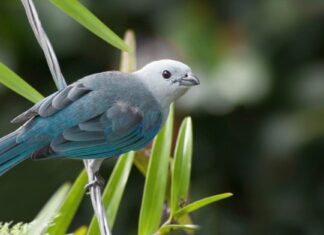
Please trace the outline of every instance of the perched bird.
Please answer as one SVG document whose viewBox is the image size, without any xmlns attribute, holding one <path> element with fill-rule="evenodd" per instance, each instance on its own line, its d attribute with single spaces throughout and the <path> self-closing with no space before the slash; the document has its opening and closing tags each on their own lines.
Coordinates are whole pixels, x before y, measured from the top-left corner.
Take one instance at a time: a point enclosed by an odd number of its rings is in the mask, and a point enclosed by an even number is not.
<svg viewBox="0 0 324 235">
<path fill-rule="evenodd" d="M 0 139 L 0 175 L 30 156 L 33 159 L 48 159 L 66 157 L 74 159 L 89 159 L 106 158 L 119 155 L 129 151 L 142 149 L 151 141 L 161 128 L 168 115 L 170 104 L 182 95 L 192 86 L 198 85 L 199 81 L 188 66 L 180 62 L 172 60 L 162 60 L 149 63 L 141 69 L 132 73 L 124 73 L 115 71 L 99 73 L 84 77 L 62 90 L 58 91 L 39 102 L 25 112 L 13 119 L 12 123 L 24 123 L 20 128 Z"/>
</svg>

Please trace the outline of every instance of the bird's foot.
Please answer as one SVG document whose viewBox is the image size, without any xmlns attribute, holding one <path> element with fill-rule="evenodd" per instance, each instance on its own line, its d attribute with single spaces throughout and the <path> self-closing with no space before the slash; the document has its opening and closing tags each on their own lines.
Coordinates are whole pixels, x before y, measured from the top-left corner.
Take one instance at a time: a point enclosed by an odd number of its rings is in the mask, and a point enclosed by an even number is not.
<svg viewBox="0 0 324 235">
<path fill-rule="evenodd" d="M 90 194 L 90 191 L 92 187 L 94 187 L 99 186 L 102 192 L 103 190 L 105 185 L 105 181 L 103 177 L 98 173 L 100 172 L 96 172 L 95 175 L 95 179 L 87 184 L 86 185 L 85 187 L 87 195 L 88 194 Z"/>
</svg>

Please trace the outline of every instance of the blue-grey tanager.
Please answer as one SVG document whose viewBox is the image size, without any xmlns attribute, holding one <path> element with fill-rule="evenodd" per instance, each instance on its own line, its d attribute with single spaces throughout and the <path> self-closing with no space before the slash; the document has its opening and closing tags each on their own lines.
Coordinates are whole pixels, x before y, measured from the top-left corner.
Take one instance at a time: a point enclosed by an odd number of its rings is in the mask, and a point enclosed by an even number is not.
<svg viewBox="0 0 324 235">
<path fill-rule="evenodd" d="M 168 116 L 170 103 L 174 101 L 186 92 L 191 86 L 198 85 L 199 81 L 188 66 L 180 62 L 172 60 L 160 60 L 148 64 L 141 69 L 132 73 L 112 72 L 97 73 L 83 78 L 44 99 L 25 112 L 13 119 L 13 123 L 24 123 L 19 129 L 0 139 L 0 175 L 30 156 L 34 159 L 46 159 L 64 157 L 79 159 L 105 158 L 119 155 L 128 151 L 142 149 L 150 142 L 160 129 Z"/>
</svg>

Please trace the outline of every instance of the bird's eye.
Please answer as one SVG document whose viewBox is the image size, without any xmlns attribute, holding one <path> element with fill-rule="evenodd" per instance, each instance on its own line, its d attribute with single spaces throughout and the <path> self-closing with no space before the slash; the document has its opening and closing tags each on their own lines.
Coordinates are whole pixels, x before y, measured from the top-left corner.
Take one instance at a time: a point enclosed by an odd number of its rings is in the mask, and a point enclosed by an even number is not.
<svg viewBox="0 0 324 235">
<path fill-rule="evenodd" d="M 168 79 L 171 77 L 171 72 L 167 70 L 164 70 L 162 73 L 163 78 Z"/>
</svg>

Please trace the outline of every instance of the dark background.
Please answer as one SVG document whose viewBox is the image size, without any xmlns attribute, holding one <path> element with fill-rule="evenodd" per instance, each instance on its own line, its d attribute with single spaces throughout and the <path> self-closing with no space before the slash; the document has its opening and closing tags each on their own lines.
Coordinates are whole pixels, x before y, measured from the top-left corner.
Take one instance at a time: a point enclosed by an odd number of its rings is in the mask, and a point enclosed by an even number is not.
<svg viewBox="0 0 324 235">
<path fill-rule="evenodd" d="M 178 59 L 190 65 L 201 80 L 201 86 L 195 88 L 182 98 L 176 106 L 177 126 L 185 115 L 191 115 L 194 123 L 194 150 L 191 195 L 192 200 L 224 192 L 233 192 L 236 196 L 200 210 L 192 215 L 195 223 L 202 226 L 197 234 L 222 234 L 319 235 L 324 233 L 324 89 L 324 3 L 320 0 L 254 0 L 150 1 L 146 0 L 128 1 L 124 0 L 88 1 L 83 2 L 104 22 L 121 36 L 129 27 L 136 32 L 138 43 L 138 59 L 139 67 L 149 61 L 164 58 Z M 34 162 L 27 160 L 0 178 L 0 221 L 31 221 L 56 189 L 65 182 L 74 180 L 82 168 L 82 161 L 60 160 Z M 53 6 L 49 1 L 35 0 L 42 22 L 55 49 L 66 78 L 70 82 L 89 74 L 106 70 L 115 70 L 119 68 L 120 52 L 84 29 Z M 0 6 L 0 61 L 9 66 L 44 95 L 48 95 L 55 91 L 44 57 L 31 31 L 20 1 L 3 0 Z M 134 167 L 114 229 L 116 234 L 135 234 L 143 186 L 143 178 Z M 29 102 L 0 85 L 0 134 L 4 135 L 18 127 L 9 123 L 11 119 L 31 106 Z M 88 223 L 93 212 L 88 197 L 82 204 L 73 228 Z M 101 172 L 107 178 L 116 160 L 107 160 Z"/>
</svg>

